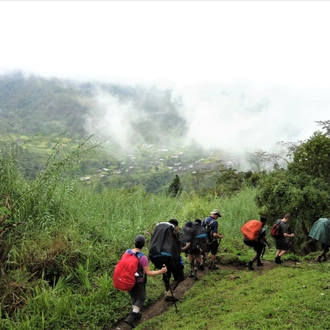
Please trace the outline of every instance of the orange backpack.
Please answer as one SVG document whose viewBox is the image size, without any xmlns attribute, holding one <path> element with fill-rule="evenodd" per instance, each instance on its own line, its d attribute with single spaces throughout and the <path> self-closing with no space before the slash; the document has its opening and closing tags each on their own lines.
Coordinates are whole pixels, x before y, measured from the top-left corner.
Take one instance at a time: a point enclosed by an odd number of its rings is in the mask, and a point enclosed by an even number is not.
<svg viewBox="0 0 330 330">
<path fill-rule="evenodd" d="M 262 229 L 262 222 L 258 220 L 251 220 L 247 222 L 241 227 L 241 232 L 243 233 L 244 237 L 248 239 L 249 240 L 253 241 L 253 240 L 257 241 L 259 237 L 259 235 Z"/>
</svg>

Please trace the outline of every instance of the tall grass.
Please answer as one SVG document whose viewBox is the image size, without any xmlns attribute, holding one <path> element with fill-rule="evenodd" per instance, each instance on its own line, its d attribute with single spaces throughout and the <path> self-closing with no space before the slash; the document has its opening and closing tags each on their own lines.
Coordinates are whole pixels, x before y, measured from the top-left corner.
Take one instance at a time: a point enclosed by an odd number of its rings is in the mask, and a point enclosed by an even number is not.
<svg viewBox="0 0 330 330">
<path fill-rule="evenodd" d="M 43 329 L 60 329 L 65 324 L 66 328 L 75 327 L 102 328 L 100 324 L 110 324 L 126 314 L 128 299 L 127 294 L 113 290 L 111 274 L 118 259 L 125 250 L 133 245 L 136 234 L 144 234 L 148 241 L 150 234 L 157 222 L 177 218 L 182 226 L 186 221 L 208 216 L 214 208 L 219 208 L 222 213 L 220 229 L 224 235 L 221 249 L 225 249 L 229 253 L 237 253 L 237 244 L 243 245 L 239 229 L 242 223 L 251 218 L 257 217 L 257 211 L 253 203 L 254 190 L 245 189 L 238 195 L 231 198 L 220 198 L 212 196 L 202 198 L 195 195 L 182 194 L 179 198 L 171 198 L 167 196 L 158 196 L 147 194 L 141 188 L 131 192 L 124 190 L 95 192 L 92 186 L 82 187 L 76 184 L 74 190 L 65 197 L 66 217 L 53 223 L 47 231 L 35 231 L 31 229 L 12 247 L 9 260 L 17 265 L 27 267 L 41 282 L 33 281 L 28 285 L 34 294 L 28 296 L 24 308 L 7 317 L 6 323 L 9 330 L 12 325 L 28 328 L 31 321 Z M 149 303 L 157 298 L 163 291 L 161 279 L 150 277 L 148 284 L 155 288 L 148 296 Z M 65 280 L 66 289 L 59 290 L 57 286 Z M 79 304 L 79 311 L 72 304 L 72 300 Z M 48 283 L 53 282 L 58 283 L 51 287 Z M 73 300 L 67 299 L 69 294 Z M 147 246 L 144 252 L 147 254 Z"/>
<path fill-rule="evenodd" d="M 0 268 L 5 275 L 0 278 L 0 309 L 3 322 L 2 329 L 103 329 L 105 325 L 111 325 L 126 314 L 129 303 L 128 295 L 113 288 L 111 276 L 116 263 L 125 249 L 133 246 L 134 238 L 138 233 L 146 236 L 147 243 L 143 253 L 148 254 L 148 240 L 155 224 L 174 218 L 178 219 L 181 226 L 187 221 L 208 216 L 214 208 L 220 209 L 222 216 L 220 220 L 220 230 L 224 236 L 220 250 L 220 258 L 225 253 L 237 257 L 241 251 L 248 251 L 243 245 L 240 227 L 245 221 L 260 217 L 254 202 L 255 190 L 246 188 L 236 195 L 228 198 L 220 198 L 216 196 L 199 197 L 195 194 L 182 193 L 177 199 L 164 195 L 152 195 L 145 192 L 143 188 L 132 189 L 102 190 L 93 185 L 83 186 L 71 174 L 80 152 L 89 148 L 85 145 L 81 145 L 76 152 L 60 154 L 54 149 L 55 155 L 51 155 L 44 171 L 30 184 L 21 179 L 12 178 L 14 161 L 9 163 L 2 159 L 7 177 L 0 182 L 2 196 L 9 196 L 10 204 L 9 221 L 25 223 L 13 228 L 3 236 L 1 242 L 7 248 Z M 150 277 L 147 284 L 154 289 L 149 291 L 147 303 L 154 301 L 163 293 L 163 286 L 159 277 Z M 9 210 L 7 199 L 2 197 L 0 207 Z M 6 189 L 11 181 L 14 185 Z M 199 302 L 204 298 L 200 295 Z"/>
</svg>

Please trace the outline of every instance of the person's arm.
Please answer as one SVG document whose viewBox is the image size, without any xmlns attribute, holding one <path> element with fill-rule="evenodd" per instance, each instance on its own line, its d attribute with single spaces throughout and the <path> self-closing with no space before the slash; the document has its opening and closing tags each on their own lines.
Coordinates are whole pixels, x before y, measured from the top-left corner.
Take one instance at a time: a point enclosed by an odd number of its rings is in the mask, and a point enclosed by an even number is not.
<svg viewBox="0 0 330 330">
<path fill-rule="evenodd" d="M 185 251 L 190 247 L 191 243 L 192 242 L 187 242 L 185 246 L 181 246 L 181 251 Z"/>
<path fill-rule="evenodd" d="M 153 270 L 155 271 L 150 270 L 150 266 L 148 265 L 144 267 L 143 266 L 144 273 L 148 276 L 153 276 L 163 274 L 167 272 L 167 268 L 166 265 L 163 265 L 162 269 L 158 270 Z"/>
<path fill-rule="evenodd" d="M 270 244 L 267 240 L 266 237 L 263 237 L 263 240 L 267 245 L 269 248 Z"/>
<path fill-rule="evenodd" d="M 223 237 L 223 235 L 222 234 L 218 234 L 218 222 L 214 222 L 213 225 L 214 223 L 214 228 L 212 229 L 213 233 L 212 235 L 214 238 L 218 238 L 222 239 Z"/>
</svg>

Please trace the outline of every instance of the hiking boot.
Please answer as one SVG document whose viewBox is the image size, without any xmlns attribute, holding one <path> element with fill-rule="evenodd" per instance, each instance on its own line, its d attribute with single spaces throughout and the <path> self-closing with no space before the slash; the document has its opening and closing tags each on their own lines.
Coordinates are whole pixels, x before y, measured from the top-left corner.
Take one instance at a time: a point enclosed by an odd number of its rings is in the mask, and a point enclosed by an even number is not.
<svg viewBox="0 0 330 330">
<path fill-rule="evenodd" d="M 170 301 L 177 302 L 179 299 L 171 295 L 166 295 L 165 297 L 165 301 Z"/>
<path fill-rule="evenodd" d="M 199 266 L 199 270 L 203 270 L 202 271 L 204 270 L 204 265 L 202 264 L 200 265 Z"/>
<path fill-rule="evenodd" d="M 142 316 L 143 315 L 139 312 L 138 311 L 136 318 L 137 316 L 137 320 L 140 320 Z"/>
<path fill-rule="evenodd" d="M 140 318 L 138 314 L 140 313 L 131 312 L 127 318 L 126 317 L 125 322 L 133 328 L 135 328 L 135 326 L 134 322 Z"/>
<path fill-rule="evenodd" d="M 249 261 L 246 265 L 246 267 L 250 270 L 254 270 L 253 266 L 253 262 L 251 261 Z"/>
<path fill-rule="evenodd" d="M 194 280 L 198 280 L 197 274 L 198 270 L 198 269 L 196 266 L 194 269 L 193 278 Z"/>
<path fill-rule="evenodd" d="M 257 261 L 257 266 L 263 266 L 265 264 L 263 262 L 259 261 Z"/>
<path fill-rule="evenodd" d="M 210 269 L 208 270 L 215 270 L 220 269 L 216 266 L 215 262 L 211 262 L 208 268 Z"/>
<path fill-rule="evenodd" d="M 189 278 L 193 278 L 194 276 L 194 274 L 192 270 L 191 270 L 188 276 Z"/>
<path fill-rule="evenodd" d="M 275 263 L 277 264 L 281 264 L 282 262 L 280 258 L 280 256 L 277 256 L 275 259 Z"/>
</svg>

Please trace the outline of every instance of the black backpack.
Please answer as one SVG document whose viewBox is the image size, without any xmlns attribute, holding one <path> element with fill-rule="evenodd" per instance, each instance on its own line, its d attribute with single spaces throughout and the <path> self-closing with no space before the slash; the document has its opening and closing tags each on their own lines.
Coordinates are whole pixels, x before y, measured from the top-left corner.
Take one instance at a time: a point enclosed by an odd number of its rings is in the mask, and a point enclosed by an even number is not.
<svg viewBox="0 0 330 330">
<path fill-rule="evenodd" d="M 167 222 L 161 222 L 156 225 L 155 230 L 151 237 L 150 245 L 149 250 L 149 258 L 156 268 L 161 269 L 164 263 L 169 269 L 172 269 L 180 266 L 181 243 L 176 233 L 173 225 Z"/>
<path fill-rule="evenodd" d="M 208 218 L 207 216 L 202 223 L 202 229 L 203 227 L 206 232 L 208 237 L 209 242 L 212 242 L 213 241 L 212 232 L 211 224 L 215 222 L 216 220 L 213 218 L 209 220 L 207 220 Z"/>
</svg>

